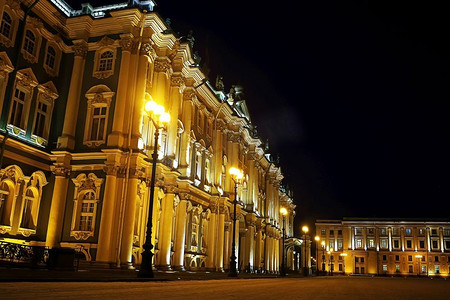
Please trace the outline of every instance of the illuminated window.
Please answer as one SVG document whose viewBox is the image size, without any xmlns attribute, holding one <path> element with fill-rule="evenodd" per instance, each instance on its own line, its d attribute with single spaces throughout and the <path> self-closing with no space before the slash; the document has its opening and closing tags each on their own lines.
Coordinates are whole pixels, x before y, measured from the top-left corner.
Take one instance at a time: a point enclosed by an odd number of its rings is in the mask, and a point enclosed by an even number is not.
<svg viewBox="0 0 450 300">
<path fill-rule="evenodd" d="M 362 248 L 362 239 L 356 239 L 356 248 Z"/>
<path fill-rule="evenodd" d="M 381 248 L 387 249 L 385 248 L 387 248 L 387 244 L 388 244 L 386 239 L 381 239 Z"/>
<path fill-rule="evenodd" d="M 381 236 L 382 235 L 386 235 L 387 233 L 386 228 L 381 228 L 380 231 Z"/>
<path fill-rule="evenodd" d="M 326 230 L 324 229 L 321 230 L 321 235 L 326 235 Z"/>
<path fill-rule="evenodd" d="M 3 15 L 1 22 L 0 29 L 0 34 L 7 38 L 7 39 L 11 40 L 12 32 L 12 19 L 10 15 L 6 12 L 4 12 Z"/>
<path fill-rule="evenodd" d="M 411 232 L 411 228 L 406 228 L 405 232 L 407 236 L 408 235 L 411 235 L 412 231 Z"/>
<path fill-rule="evenodd" d="M 338 239 L 338 243 L 337 241 L 338 245 L 338 249 L 342 249 L 343 247 L 343 243 L 342 239 Z"/>
<path fill-rule="evenodd" d="M 440 273 L 440 267 L 441 266 L 437 265 L 435 267 L 435 273 L 438 274 Z"/>
<path fill-rule="evenodd" d="M 334 240 L 330 240 L 329 243 L 329 247 L 330 249 L 334 249 Z"/>
<path fill-rule="evenodd" d="M 450 236 L 450 229 L 446 229 L 448 228 L 444 229 L 444 230 L 443 233 L 444 231 L 444 236 Z"/>
<path fill-rule="evenodd" d="M 396 265 L 395 267 L 395 271 L 398 273 L 400 273 L 400 265 Z"/>
<path fill-rule="evenodd" d="M 426 267 L 427 266 L 421 266 L 422 271 L 420 272 L 425 273 L 427 272 Z"/>
<path fill-rule="evenodd" d="M 386 273 L 388 270 L 388 266 L 385 264 L 383 264 L 382 268 L 384 273 Z"/>
<path fill-rule="evenodd" d="M 418 230 L 419 235 L 424 235 L 425 233 L 425 229 L 421 228 Z"/>
<path fill-rule="evenodd" d="M 370 248 L 374 248 L 375 247 L 375 243 L 374 239 L 369 239 L 368 242 L 368 247 Z"/>
</svg>

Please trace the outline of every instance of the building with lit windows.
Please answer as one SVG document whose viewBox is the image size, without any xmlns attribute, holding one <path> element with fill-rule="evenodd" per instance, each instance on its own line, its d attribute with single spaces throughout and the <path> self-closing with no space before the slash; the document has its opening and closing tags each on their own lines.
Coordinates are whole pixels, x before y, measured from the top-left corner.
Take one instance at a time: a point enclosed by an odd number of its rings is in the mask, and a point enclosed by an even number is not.
<svg viewBox="0 0 450 300">
<path fill-rule="evenodd" d="M 357 274 L 435 276 L 448 276 L 450 269 L 450 221 L 407 219 L 363 219 L 345 218 L 341 220 L 316 220 L 316 235 L 321 239 L 317 241 L 318 251 L 318 267 L 320 271 L 324 266 L 326 272 L 333 268 L 334 273 Z"/>
<path fill-rule="evenodd" d="M 0 246 L 19 244 L 27 247 L 72 248 L 78 251 L 87 265 L 128 268 L 140 265 L 149 211 L 149 184 L 152 166 L 151 154 L 156 145 L 153 139 L 156 128 L 143 106 L 152 99 L 170 114 L 170 120 L 161 132 L 157 141 L 157 155 L 155 200 L 152 212 L 152 243 L 154 247 L 154 266 L 159 269 L 223 271 L 229 268 L 233 234 L 232 217 L 237 214 L 236 249 L 239 270 L 278 272 L 280 263 L 282 221 L 279 211 L 282 206 L 287 207 L 286 234 L 292 238 L 295 209 L 291 193 L 283 186 L 281 170 L 258 135 L 251 121 L 242 92 L 237 86 L 226 92 L 221 81 L 211 84 L 204 75 L 193 52 L 193 42 L 178 39 L 167 25 L 153 10 L 155 2 L 135 0 L 96 8 L 84 3 L 81 10 L 75 10 L 62 0 L 0 0 L 0 105 L 1 111 L 0 134 L 1 141 L 0 176 Z M 229 173 L 231 166 L 243 170 L 244 176 L 235 193 L 234 184 Z M 236 196 L 239 202 L 235 211 L 232 204 Z"/>
</svg>

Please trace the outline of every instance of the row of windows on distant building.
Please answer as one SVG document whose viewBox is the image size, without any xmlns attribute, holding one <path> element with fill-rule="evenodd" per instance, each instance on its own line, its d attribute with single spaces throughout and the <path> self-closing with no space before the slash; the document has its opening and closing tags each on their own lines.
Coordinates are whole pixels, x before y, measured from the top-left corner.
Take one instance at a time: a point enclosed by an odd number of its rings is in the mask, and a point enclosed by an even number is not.
<svg viewBox="0 0 450 300">
<path fill-rule="evenodd" d="M 336 230 L 330 229 L 332 230 L 328 230 L 328 234 L 331 236 L 337 233 L 338 236 L 342 235 L 342 230 Z M 392 236 L 400 236 L 400 228 L 396 227 L 392 227 Z M 366 228 L 366 235 L 375 235 L 376 229 L 374 228 Z M 378 228 L 379 232 L 379 235 L 388 235 L 388 228 Z M 363 235 L 363 228 L 354 228 L 354 235 Z M 417 228 L 417 235 L 426 235 L 426 228 Z M 429 233 L 433 236 L 438 236 L 439 232 L 437 228 L 432 228 Z M 405 235 L 413 235 L 413 228 L 404 228 Z M 443 236 L 450 236 L 450 229 L 446 227 L 443 231 Z M 327 230 L 322 228 L 321 233 L 322 237 L 323 236 L 327 235 Z"/>
</svg>

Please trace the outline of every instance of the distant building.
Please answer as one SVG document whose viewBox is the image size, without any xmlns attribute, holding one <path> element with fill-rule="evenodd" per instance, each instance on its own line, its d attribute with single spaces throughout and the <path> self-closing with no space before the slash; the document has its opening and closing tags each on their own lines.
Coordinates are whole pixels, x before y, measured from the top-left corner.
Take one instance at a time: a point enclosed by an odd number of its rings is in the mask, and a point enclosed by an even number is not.
<svg viewBox="0 0 450 300">
<path fill-rule="evenodd" d="M 140 265 L 148 217 L 151 157 L 155 127 L 144 111 L 145 101 L 153 99 L 170 113 L 170 122 L 159 136 L 152 238 L 155 253 L 154 264 L 158 269 L 201 270 L 223 271 L 229 268 L 232 243 L 233 200 L 238 196 L 236 238 L 238 265 L 240 270 L 278 272 L 280 263 L 281 229 L 280 206 L 287 207 L 286 234 L 292 238 L 295 207 L 291 193 L 283 187 L 281 170 L 258 136 L 249 116 L 245 100 L 240 88 L 225 94 L 222 86 L 216 90 L 204 76 L 193 53 L 193 40 L 181 41 L 153 10 L 155 2 L 134 0 L 100 7 L 83 4 L 81 10 L 74 10 L 62 0 L 23 1 L 19 0 L 0 0 L 0 136 L 1 140 L 0 193 L 0 245 L 19 244 L 28 246 L 65 247 L 77 249 L 85 260 L 94 264 L 127 268 Z M 233 181 L 229 173 L 231 166 L 244 170 L 244 178 L 235 195 Z"/>
<path fill-rule="evenodd" d="M 404 275 L 438 276 L 448 276 L 450 263 L 450 221 L 404 219 L 361 219 L 345 218 L 341 220 L 316 220 L 316 233 L 321 239 L 317 242 L 318 250 L 318 267 L 320 271 L 324 265 L 326 271 L 330 270 L 332 263 L 334 272 L 350 274 Z"/>
</svg>

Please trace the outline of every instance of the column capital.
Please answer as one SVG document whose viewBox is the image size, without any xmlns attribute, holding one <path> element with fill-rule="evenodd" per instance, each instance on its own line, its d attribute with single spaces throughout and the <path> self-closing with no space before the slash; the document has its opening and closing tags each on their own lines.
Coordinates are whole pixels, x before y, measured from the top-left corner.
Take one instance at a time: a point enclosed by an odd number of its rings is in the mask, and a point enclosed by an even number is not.
<svg viewBox="0 0 450 300">
<path fill-rule="evenodd" d="M 86 41 L 84 40 L 75 40 L 74 42 L 73 49 L 75 57 L 78 56 L 82 57 L 83 59 L 87 57 L 86 56 L 88 51 L 88 45 Z"/>
<path fill-rule="evenodd" d="M 172 67 L 170 61 L 170 59 L 166 57 L 156 58 L 154 65 L 154 71 L 156 72 L 160 72 L 165 73 L 169 75 L 172 73 Z"/>
<path fill-rule="evenodd" d="M 152 42 L 149 38 L 148 40 L 144 41 L 142 41 L 140 48 L 140 55 L 151 57 L 154 56 L 155 50 L 153 49 Z"/>
<path fill-rule="evenodd" d="M 115 165 L 106 165 L 104 168 L 104 170 L 106 174 L 106 175 L 111 176 L 117 176 L 118 172 L 120 168 L 119 166 Z"/>
<path fill-rule="evenodd" d="M 53 174 L 57 177 L 63 177 L 68 178 L 70 174 L 70 170 L 68 167 L 59 165 L 53 165 L 55 166 L 51 166 L 51 170 Z"/>
</svg>

